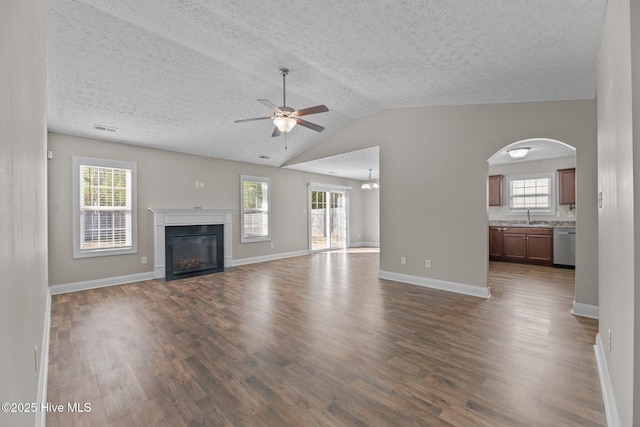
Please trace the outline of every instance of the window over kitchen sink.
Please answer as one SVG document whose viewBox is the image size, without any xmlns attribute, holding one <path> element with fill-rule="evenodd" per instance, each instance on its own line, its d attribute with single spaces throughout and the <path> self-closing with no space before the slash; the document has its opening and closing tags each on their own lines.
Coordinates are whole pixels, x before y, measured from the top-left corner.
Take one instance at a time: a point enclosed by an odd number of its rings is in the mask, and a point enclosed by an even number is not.
<svg viewBox="0 0 640 427">
<path fill-rule="evenodd" d="M 555 175 L 552 173 L 541 173 L 537 174 L 506 176 L 509 208 L 509 213 L 514 215 L 530 214 L 549 216 L 555 214 Z"/>
</svg>

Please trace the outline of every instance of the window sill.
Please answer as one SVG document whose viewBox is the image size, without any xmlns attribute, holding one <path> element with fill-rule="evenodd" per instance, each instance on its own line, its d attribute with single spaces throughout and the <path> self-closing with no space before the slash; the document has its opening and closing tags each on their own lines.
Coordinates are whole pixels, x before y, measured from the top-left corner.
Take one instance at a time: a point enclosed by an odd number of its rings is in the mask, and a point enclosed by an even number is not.
<svg viewBox="0 0 640 427">
<path fill-rule="evenodd" d="M 262 242 L 269 241 L 272 239 L 269 237 L 258 237 L 254 238 L 241 238 L 241 243 L 249 243 Z"/>
<path fill-rule="evenodd" d="M 136 253 L 138 252 L 136 247 L 131 247 L 127 248 L 90 250 L 80 251 L 82 250 L 74 249 L 73 259 L 90 258 L 106 256 L 123 255 Z"/>
</svg>

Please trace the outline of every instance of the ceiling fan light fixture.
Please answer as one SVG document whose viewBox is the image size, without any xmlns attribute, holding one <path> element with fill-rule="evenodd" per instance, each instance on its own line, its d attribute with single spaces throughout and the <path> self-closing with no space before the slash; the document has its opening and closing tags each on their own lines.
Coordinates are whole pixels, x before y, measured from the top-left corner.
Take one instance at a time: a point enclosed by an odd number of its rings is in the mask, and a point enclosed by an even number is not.
<svg viewBox="0 0 640 427">
<path fill-rule="evenodd" d="M 525 157 L 530 149 L 529 147 L 521 147 L 517 148 L 511 149 L 507 151 L 511 158 L 521 158 Z"/>
<path fill-rule="evenodd" d="M 294 127 L 296 124 L 296 120 L 290 117 L 276 117 L 273 121 L 274 124 L 278 129 L 281 133 L 287 133 L 291 131 Z"/>
</svg>

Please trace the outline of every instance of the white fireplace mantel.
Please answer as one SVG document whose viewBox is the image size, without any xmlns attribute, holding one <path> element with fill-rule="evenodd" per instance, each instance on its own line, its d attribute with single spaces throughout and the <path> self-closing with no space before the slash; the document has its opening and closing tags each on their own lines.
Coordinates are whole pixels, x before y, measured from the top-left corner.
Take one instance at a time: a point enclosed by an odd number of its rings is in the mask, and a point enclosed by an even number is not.
<svg viewBox="0 0 640 427">
<path fill-rule="evenodd" d="M 154 215 L 154 278 L 164 278 L 166 273 L 165 268 L 165 226 L 171 226 L 194 225 L 213 225 L 224 224 L 224 267 L 227 268 L 231 266 L 232 262 L 232 209 L 181 209 L 159 208 L 148 208 Z"/>
</svg>

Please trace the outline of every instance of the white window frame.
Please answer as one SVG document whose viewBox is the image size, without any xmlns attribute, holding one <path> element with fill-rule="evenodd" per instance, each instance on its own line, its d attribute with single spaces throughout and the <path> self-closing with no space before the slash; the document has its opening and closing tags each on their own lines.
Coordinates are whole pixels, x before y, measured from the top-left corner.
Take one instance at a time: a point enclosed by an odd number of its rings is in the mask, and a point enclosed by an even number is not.
<svg viewBox="0 0 640 427">
<path fill-rule="evenodd" d="M 527 211 L 538 216 L 555 216 L 556 208 L 556 184 L 555 173 L 551 172 L 546 172 L 544 173 L 540 173 L 521 175 L 512 175 L 506 177 L 506 193 L 508 204 L 508 211 L 510 215 L 526 215 Z M 512 205 L 512 181 L 526 180 L 528 179 L 549 179 L 549 207 L 545 208 L 514 208 Z"/>
<path fill-rule="evenodd" d="M 267 177 L 262 177 L 247 175 L 241 175 L 240 180 L 240 194 L 241 198 L 240 205 L 240 219 L 241 243 L 246 243 L 270 241 L 271 239 L 271 200 L 271 179 Z M 266 202 L 266 209 L 267 223 L 267 236 L 245 236 L 245 215 L 248 214 L 245 210 L 244 183 L 246 182 L 254 182 L 266 184 L 267 193 Z M 265 202 L 263 197 L 263 207 Z"/>
<path fill-rule="evenodd" d="M 72 160 L 73 170 L 72 174 L 73 208 L 73 258 L 82 258 L 117 255 L 137 253 L 137 164 L 133 162 L 78 156 L 73 156 Z M 126 169 L 130 170 L 130 195 L 131 199 L 130 206 L 130 245 L 125 247 L 117 248 L 81 249 L 81 237 L 83 234 L 81 220 L 81 176 L 80 172 L 81 166 L 89 166 L 113 168 Z"/>
</svg>

